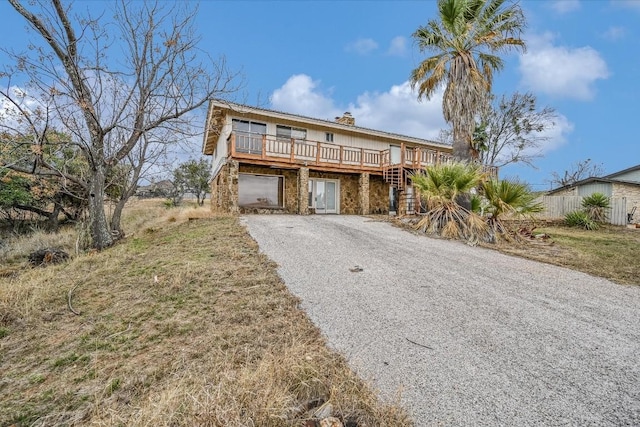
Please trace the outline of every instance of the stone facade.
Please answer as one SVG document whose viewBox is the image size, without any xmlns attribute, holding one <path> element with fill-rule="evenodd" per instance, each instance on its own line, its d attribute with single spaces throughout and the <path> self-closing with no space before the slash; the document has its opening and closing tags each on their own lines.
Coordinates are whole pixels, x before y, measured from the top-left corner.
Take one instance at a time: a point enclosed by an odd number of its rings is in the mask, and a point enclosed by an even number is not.
<svg viewBox="0 0 640 427">
<path fill-rule="evenodd" d="M 389 184 L 385 182 L 382 176 L 376 175 L 371 175 L 369 181 L 369 214 L 389 214 Z"/>
<path fill-rule="evenodd" d="M 241 164 L 231 159 L 220 170 L 217 176 L 212 180 L 211 189 L 211 208 L 214 212 L 239 213 L 292 213 L 304 215 L 316 212 L 308 207 L 308 190 L 309 180 L 316 179 L 336 180 L 340 182 L 339 188 L 340 200 L 340 214 L 387 214 L 389 207 L 389 186 L 380 176 L 367 173 L 355 174 L 347 174 L 313 171 L 305 167 L 296 170 L 271 168 L 272 167 Z M 240 173 L 284 176 L 284 208 L 280 209 L 250 208 L 239 206 L 238 189 L 238 177 Z"/>
<path fill-rule="evenodd" d="M 229 160 L 221 168 L 217 176 L 212 180 L 211 187 L 211 210 L 215 212 L 225 212 L 235 214 L 239 213 L 238 200 L 238 181 L 239 163 L 234 160 Z"/>
<path fill-rule="evenodd" d="M 333 173 L 314 171 L 310 171 L 309 176 L 310 180 L 316 178 L 321 179 L 340 180 L 340 214 L 359 214 L 360 212 L 358 192 L 359 188 L 359 174 L 345 174 Z"/>
<path fill-rule="evenodd" d="M 640 207 L 640 186 L 614 182 L 612 188 L 612 198 L 626 198 L 626 205 L 627 213 L 630 213 L 634 206 Z M 640 217 L 639 213 L 636 218 Z"/>
<path fill-rule="evenodd" d="M 298 206 L 297 213 L 301 215 L 308 215 L 309 213 L 308 201 L 309 169 L 305 167 L 301 167 L 298 172 Z"/>
<path fill-rule="evenodd" d="M 369 215 L 370 195 L 370 174 L 365 172 L 360 174 L 359 179 L 359 188 L 358 192 L 359 200 L 359 213 L 362 215 Z"/>
</svg>

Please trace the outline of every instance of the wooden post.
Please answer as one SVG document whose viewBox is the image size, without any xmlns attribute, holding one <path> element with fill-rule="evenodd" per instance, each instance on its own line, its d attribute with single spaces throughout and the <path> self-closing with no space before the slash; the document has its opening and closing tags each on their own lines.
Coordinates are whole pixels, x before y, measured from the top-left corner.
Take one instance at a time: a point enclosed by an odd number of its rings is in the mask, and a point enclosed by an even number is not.
<svg viewBox="0 0 640 427">
<path fill-rule="evenodd" d="M 235 157 L 236 151 L 236 146 L 235 137 L 236 137 L 235 133 L 233 133 L 231 134 L 230 145 L 230 150 L 228 150 L 228 155 L 231 155 L 231 157 Z"/>
<path fill-rule="evenodd" d="M 339 152 L 339 165 L 342 165 L 343 161 L 343 148 L 344 148 L 341 144 Z"/>
<path fill-rule="evenodd" d="M 292 163 L 294 162 L 295 154 L 295 139 L 293 138 L 291 138 L 291 142 L 290 157 L 290 162 Z"/>
<path fill-rule="evenodd" d="M 401 143 L 401 156 L 400 163 L 403 168 L 405 165 L 405 147 L 404 143 Z"/>
<path fill-rule="evenodd" d="M 321 147 L 321 143 L 319 142 L 317 142 L 316 151 L 316 164 L 317 166 L 320 162 Z"/>
<path fill-rule="evenodd" d="M 361 154 L 360 165 L 362 168 L 364 161 L 364 148 L 362 148 L 360 149 L 361 153 L 359 154 Z"/>
<path fill-rule="evenodd" d="M 439 164 L 441 161 L 441 153 L 440 151 L 436 151 L 436 164 Z"/>
<path fill-rule="evenodd" d="M 262 149 L 261 158 L 264 160 L 266 157 L 266 135 L 262 135 Z"/>
</svg>

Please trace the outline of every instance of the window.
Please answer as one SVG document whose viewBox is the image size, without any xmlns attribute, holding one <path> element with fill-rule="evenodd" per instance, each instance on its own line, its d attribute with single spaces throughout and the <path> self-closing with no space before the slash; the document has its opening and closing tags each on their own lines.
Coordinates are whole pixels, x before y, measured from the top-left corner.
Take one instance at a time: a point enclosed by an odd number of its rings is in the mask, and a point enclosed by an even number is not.
<svg viewBox="0 0 640 427">
<path fill-rule="evenodd" d="M 239 206 L 245 207 L 266 208 L 284 208 L 284 177 L 277 175 L 257 175 L 240 173 L 238 179 L 238 188 Z"/>
<path fill-rule="evenodd" d="M 325 141 L 328 142 L 334 142 L 334 137 L 333 133 L 328 132 L 326 133 L 325 134 Z"/>
<path fill-rule="evenodd" d="M 304 129 L 288 127 L 288 126 L 277 125 L 276 134 L 277 138 L 287 139 L 306 140 L 307 135 L 307 131 Z"/>
<path fill-rule="evenodd" d="M 232 122 L 232 128 L 235 133 L 235 139 L 236 151 L 247 153 L 262 153 L 262 143 L 263 137 L 266 133 L 266 124 L 257 122 L 248 121 L 233 119 Z"/>
</svg>

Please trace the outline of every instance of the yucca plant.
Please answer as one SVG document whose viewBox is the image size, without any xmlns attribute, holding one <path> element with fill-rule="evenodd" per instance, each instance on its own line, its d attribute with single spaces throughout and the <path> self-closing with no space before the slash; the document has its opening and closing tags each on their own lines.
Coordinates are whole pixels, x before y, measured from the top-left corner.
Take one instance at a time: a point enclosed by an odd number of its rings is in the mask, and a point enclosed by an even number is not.
<svg viewBox="0 0 640 427">
<path fill-rule="evenodd" d="M 602 193 L 595 192 L 590 195 L 583 198 L 582 203 L 585 212 L 591 220 L 600 223 L 607 221 L 607 211 L 610 207 L 610 200 L 607 196 Z"/>
<path fill-rule="evenodd" d="M 411 177 L 414 187 L 421 195 L 422 199 L 426 201 L 427 213 L 417 224 L 417 228 L 427 233 L 440 235 L 444 237 L 474 241 L 488 238 L 488 226 L 482 217 L 476 213 L 460 205 L 458 200 L 469 196 L 472 190 L 482 182 L 484 176 L 477 166 L 464 163 L 452 163 L 450 164 L 441 164 L 427 167 L 422 173 L 415 174 Z"/>
<path fill-rule="evenodd" d="M 575 227 L 579 227 L 583 228 L 587 230 L 596 230 L 599 228 L 598 223 L 591 219 L 586 211 L 578 210 L 570 212 L 565 215 L 565 222 L 568 226 Z"/>
<path fill-rule="evenodd" d="M 491 179 L 483 182 L 482 188 L 486 206 L 484 210 L 490 215 L 488 221 L 491 228 L 496 235 L 504 237 L 508 239 L 512 235 L 516 235 L 505 224 L 505 219 L 510 218 L 517 218 L 534 214 L 543 210 L 544 208 L 542 204 L 536 201 L 536 197 L 532 192 L 527 184 L 516 181 Z"/>
</svg>

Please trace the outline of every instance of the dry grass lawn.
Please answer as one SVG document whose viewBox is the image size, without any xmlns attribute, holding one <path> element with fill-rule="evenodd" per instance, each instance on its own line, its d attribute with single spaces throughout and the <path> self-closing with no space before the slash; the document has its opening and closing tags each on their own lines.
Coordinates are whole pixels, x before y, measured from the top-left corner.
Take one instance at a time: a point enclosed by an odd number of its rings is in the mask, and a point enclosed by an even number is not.
<svg viewBox="0 0 640 427">
<path fill-rule="evenodd" d="M 533 223 L 526 221 L 522 224 L 533 231 L 535 235 L 544 234 L 548 235 L 548 239 L 535 239 L 519 241 L 499 241 L 495 243 L 479 243 L 484 247 L 508 254 L 569 268 L 613 281 L 621 284 L 640 285 L 640 229 L 629 229 L 625 227 L 606 225 L 601 225 L 598 230 L 586 230 L 574 227 L 567 227 L 557 223 L 540 221 Z M 377 215 L 370 218 L 381 221 L 389 221 L 393 224 L 410 232 L 424 236 L 424 233 L 417 231 L 414 224 L 418 219 L 412 218 L 390 219 L 386 216 Z"/>
<path fill-rule="evenodd" d="M 372 389 L 348 369 L 345 359 L 328 349 L 325 342 L 278 277 L 275 265 L 259 252 L 257 246 L 234 217 L 208 215 L 208 209 L 163 210 L 147 203 L 137 203 L 128 210 L 125 241 L 100 253 L 74 255 L 68 263 L 44 268 L 28 268 L 24 262 L 0 278 L 0 426 L 94 425 L 99 426 L 303 426 L 320 404 L 331 403 L 334 415 L 350 426 L 412 426 L 406 413 L 396 405 L 381 403 Z M 68 240 L 66 248 L 72 250 L 73 240 Z"/>
<path fill-rule="evenodd" d="M 597 276 L 606 278 L 621 284 L 640 285 L 640 229 L 630 229 L 618 226 L 604 225 L 597 230 L 586 230 L 574 227 L 567 227 L 559 225 L 543 225 L 534 232 L 549 234 L 550 238 L 547 242 L 527 242 L 521 245 L 503 244 L 498 245 L 497 249 L 503 252 L 566 267 Z"/>
</svg>

